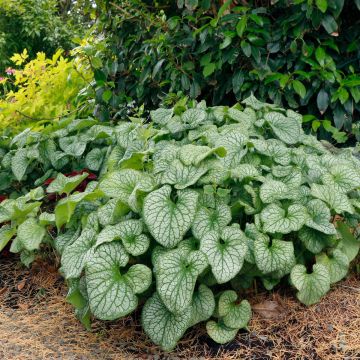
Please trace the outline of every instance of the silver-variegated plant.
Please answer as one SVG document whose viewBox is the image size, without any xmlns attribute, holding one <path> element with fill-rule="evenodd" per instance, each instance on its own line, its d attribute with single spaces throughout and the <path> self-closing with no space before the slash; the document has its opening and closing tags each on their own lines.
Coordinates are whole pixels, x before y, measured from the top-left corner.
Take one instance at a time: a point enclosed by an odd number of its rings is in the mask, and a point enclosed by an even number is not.
<svg viewBox="0 0 360 360">
<path fill-rule="evenodd" d="M 188 108 L 159 109 L 151 113 L 151 122 L 140 119 L 120 123 L 113 128 L 112 141 L 102 167 L 100 181 L 81 195 L 75 193 L 61 200 L 55 209 L 55 220 L 60 232 L 54 244 L 62 255 L 62 271 L 71 286 L 69 295 L 82 321 L 91 314 L 98 319 L 111 320 L 130 314 L 140 306 L 143 329 L 153 342 L 167 351 L 171 351 L 189 327 L 205 321 L 208 335 L 219 344 L 233 340 L 239 329 L 246 327 L 251 316 L 251 307 L 240 291 L 252 285 L 252 279 L 260 279 L 266 289 L 271 289 L 283 279 L 288 280 L 296 290 L 298 299 L 306 305 L 315 304 L 330 288 L 331 284 L 346 276 L 350 261 L 357 255 L 360 243 L 351 231 L 358 223 L 360 203 L 360 163 L 348 149 L 334 152 L 329 145 L 302 131 L 300 114 L 249 97 L 241 106 L 207 108 L 203 102 Z M 31 235 L 25 231 L 40 232 L 33 219 L 17 230 L 19 241 L 28 248 Z M 86 161 L 99 163 L 96 150 L 87 155 Z M 73 147 L 76 151 L 76 144 L 64 143 L 63 148 Z M 62 178 L 57 181 L 61 190 L 65 185 Z M 8 236 L 6 227 L 0 236 Z"/>
</svg>

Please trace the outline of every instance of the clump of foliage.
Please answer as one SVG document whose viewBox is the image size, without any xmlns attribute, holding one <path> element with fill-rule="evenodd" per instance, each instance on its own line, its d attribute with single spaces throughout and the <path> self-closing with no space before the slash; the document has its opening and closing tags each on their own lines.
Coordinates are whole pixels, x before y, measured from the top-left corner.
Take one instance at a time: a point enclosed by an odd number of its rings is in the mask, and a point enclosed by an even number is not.
<svg viewBox="0 0 360 360">
<path fill-rule="evenodd" d="M 145 104 L 145 109 L 157 108 L 161 102 L 172 103 L 183 94 L 191 97 L 205 99 L 209 105 L 230 104 L 253 93 L 261 100 L 274 102 L 281 106 L 312 115 L 304 118 L 313 132 L 319 131 L 322 138 L 333 138 L 339 142 L 344 142 L 359 114 L 360 104 L 360 67 L 359 54 L 360 42 L 360 1 L 282 1 L 263 2 L 255 1 L 177 1 L 179 8 L 172 2 L 124 1 L 119 4 L 98 0 L 97 4 L 102 14 L 99 18 L 99 29 L 105 36 L 100 49 L 97 42 L 91 47 L 87 46 L 85 50 L 99 66 L 95 73 L 97 81 L 97 101 L 100 114 L 105 118 L 113 117 L 126 104 L 134 100 L 137 105 Z M 358 136 L 359 131 L 356 127 L 352 133 Z"/>
<path fill-rule="evenodd" d="M 9 58 L 15 53 L 22 52 L 24 48 L 28 49 L 31 58 L 34 58 L 38 52 L 45 52 L 48 57 L 56 52 L 58 48 L 69 50 L 74 46 L 73 38 L 82 35 L 90 22 L 89 13 L 86 9 L 90 7 L 91 0 L 79 0 L 75 1 L 69 0 L 0 0 L 0 72 L 10 65 Z"/>
<path fill-rule="evenodd" d="M 287 281 L 296 289 L 298 299 L 306 305 L 314 304 L 329 290 L 331 285 L 346 276 L 350 262 L 358 253 L 360 242 L 350 229 L 357 227 L 360 207 L 360 163 L 347 148 L 336 154 L 314 137 L 303 133 L 301 115 L 272 104 L 262 103 L 251 95 L 242 105 L 207 107 L 204 102 L 191 104 L 179 103 L 172 109 L 161 108 L 151 112 L 151 120 L 135 118 L 112 127 L 85 120 L 57 124 L 61 129 L 41 135 L 27 131 L 14 138 L 10 159 L 16 172 L 31 177 L 31 172 L 25 159 L 37 154 L 43 163 L 48 160 L 68 164 L 75 159 L 100 175 L 98 181 L 91 181 L 79 190 L 79 185 L 91 175 L 86 172 L 65 176 L 60 172 L 43 186 L 48 195 L 37 189 L 20 197 L 3 201 L 0 206 L 1 242 L 12 241 L 11 250 L 22 252 L 27 260 L 42 246 L 41 239 L 53 245 L 61 255 L 61 271 L 71 287 L 67 298 L 76 308 L 77 315 L 86 326 L 90 326 L 91 316 L 104 320 L 114 320 L 132 313 L 144 301 L 141 318 L 144 330 L 153 341 L 167 351 L 171 350 L 189 327 L 204 321 L 209 336 L 218 343 L 226 343 L 234 338 L 240 328 L 246 327 L 251 315 L 250 304 L 243 298 L 242 290 L 250 287 L 254 279 L 260 279 L 266 289 L 271 289 L 282 280 Z M 57 201 L 50 206 L 45 199 L 57 195 Z M 9 155 L 5 154 L 1 163 L 9 164 Z M 61 151 L 54 144 L 59 143 Z M 41 151 L 47 149 L 47 156 Z"/>
<path fill-rule="evenodd" d="M 29 61 L 29 55 L 26 49 L 22 53 L 13 55 L 11 59 L 16 67 L 16 69 L 8 68 L 7 71 L 8 76 L 3 78 L 0 84 L 3 88 L 3 97 L 0 101 L 0 130 L 11 130 L 15 128 L 22 129 L 31 123 L 39 129 L 45 123 L 50 122 L 77 110 L 80 111 L 81 104 L 75 101 L 78 97 L 79 92 L 88 82 L 92 80 L 92 73 L 86 64 L 75 59 L 67 58 L 63 56 L 63 50 L 58 50 L 51 58 L 47 58 L 43 52 L 39 52 L 35 59 Z M 38 121 L 43 119 L 43 123 Z"/>
</svg>

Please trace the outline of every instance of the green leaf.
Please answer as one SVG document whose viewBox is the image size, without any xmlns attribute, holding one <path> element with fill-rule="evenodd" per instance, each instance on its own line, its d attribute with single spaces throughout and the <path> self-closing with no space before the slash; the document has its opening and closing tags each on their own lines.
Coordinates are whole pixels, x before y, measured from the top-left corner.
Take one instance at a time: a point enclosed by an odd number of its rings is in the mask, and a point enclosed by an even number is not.
<svg viewBox="0 0 360 360">
<path fill-rule="evenodd" d="M 195 217 L 198 198 L 198 194 L 192 190 L 180 190 L 176 191 L 177 197 L 176 203 L 171 198 L 171 187 L 167 185 L 159 189 L 148 194 L 144 202 L 143 212 L 144 220 L 150 232 L 157 242 L 166 247 L 171 248 L 177 245 L 183 238 L 186 233 L 190 228 Z"/>
<path fill-rule="evenodd" d="M 192 312 L 190 326 L 194 326 L 198 323 L 208 320 L 213 314 L 215 310 L 215 299 L 212 290 L 205 285 L 204 284 L 200 284 L 198 289 L 194 292 L 191 305 Z"/>
<path fill-rule="evenodd" d="M 324 13 L 325 13 L 328 7 L 328 1 L 326 0 L 315 0 L 316 5 L 321 12 Z"/>
<path fill-rule="evenodd" d="M 54 181 L 47 187 L 46 191 L 49 193 L 67 194 L 67 195 L 71 193 L 83 180 L 87 178 L 89 174 L 87 173 L 82 174 L 70 177 L 66 177 L 66 176 L 60 173 L 58 173 L 58 174 Z"/>
<path fill-rule="evenodd" d="M 3 250 L 8 243 L 13 237 L 16 233 L 16 228 L 12 228 L 8 225 L 5 225 L 0 228 L 0 252 Z"/>
<path fill-rule="evenodd" d="M 304 85 L 298 80 L 293 80 L 292 85 L 296 93 L 302 98 L 304 98 L 306 95 L 306 89 Z"/>
<path fill-rule="evenodd" d="M 264 119 L 268 122 L 276 136 L 287 144 L 295 144 L 299 141 L 301 133 L 301 126 L 297 120 L 293 118 L 287 117 L 277 112 L 270 112 L 264 115 Z"/>
<path fill-rule="evenodd" d="M 326 54 L 325 50 L 321 47 L 318 47 L 315 52 L 315 55 L 316 59 L 321 66 L 324 66 L 326 58 Z"/>
<path fill-rule="evenodd" d="M 347 255 L 350 262 L 354 260 L 357 255 L 359 251 L 360 245 L 360 241 L 356 239 L 346 224 L 342 222 L 337 222 L 337 228 L 340 234 L 342 239 L 340 245 L 341 251 Z"/>
<path fill-rule="evenodd" d="M 202 239 L 205 235 L 211 231 L 214 231 L 220 234 L 221 230 L 227 225 L 228 225 L 232 218 L 231 214 L 231 210 L 229 206 L 218 200 L 214 209 L 202 206 L 198 208 L 195 217 L 192 227 L 192 232 L 194 236 L 198 239 Z"/>
<path fill-rule="evenodd" d="M 200 250 L 206 255 L 211 266 L 212 271 L 218 283 L 224 283 L 235 277 L 242 267 L 245 256 L 247 252 L 247 239 L 240 229 L 233 226 L 226 227 L 222 230 L 220 235 L 213 231 L 209 232 L 201 239 Z"/>
<path fill-rule="evenodd" d="M 256 179 L 260 177 L 261 173 L 257 167 L 251 164 L 241 164 L 232 169 L 231 172 L 231 178 L 236 179 L 240 182 L 241 182 L 247 179 Z"/>
<path fill-rule="evenodd" d="M 305 207 L 299 204 L 290 205 L 287 210 L 287 211 L 278 205 L 276 204 L 270 204 L 261 212 L 260 217 L 263 224 L 263 229 L 265 232 L 276 233 L 281 233 L 285 234 L 289 233 L 293 231 L 298 231 L 305 223 L 307 221 L 308 215 Z"/>
<path fill-rule="evenodd" d="M 333 16 L 329 15 L 325 15 L 321 22 L 321 23 L 325 29 L 330 35 L 334 36 L 338 36 L 338 25 L 336 21 Z"/>
<path fill-rule="evenodd" d="M 191 319 L 191 307 L 187 308 L 182 314 L 172 314 L 162 302 L 158 294 L 154 293 L 152 297 L 148 299 L 143 308 L 142 315 L 142 324 L 145 332 L 156 345 L 160 345 L 164 351 L 171 351 L 176 346 L 177 342 L 183 335 L 189 326 Z"/>
<path fill-rule="evenodd" d="M 312 184 L 311 187 L 311 192 L 312 196 L 321 200 L 328 204 L 330 208 L 334 210 L 336 213 L 340 213 L 347 212 L 352 214 L 354 210 L 346 194 L 338 191 L 335 187 L 326 185 Z"/>
<path fill-rule="evenodd" d="M 161 125 L 166 125 L 167 122 L 172 118 L 173 114 L 173 109 L 168 109 L 160 108 L 158 109 L 150 112 L 150 115 L 153 122 L 158 124 Z"/>
<path fill-rule="evenodd" d="M 247 26 L 247 18 L 246 16 L 242 16 L 238 22 L 236 26 L 236 31 L 238 36 L 241 37 L 242 37 L 245 30 Z"/>
<path fill-rule="evenodd" d="M 297 265 L 293 267 L 290 277 L 293 284 L 298 290 L 297 294 L 297 298 L 303 303 L 308 306 L 316 303 L 329 291 L 330 287 L 330 276 L 326 266 L 322 264 L 314 264 L 312 269 L 312 273 L 308 273 L 306 267 L 303 265 Z"/>
<path fill-rule="evenodd" d="M 315 254 L 319 253 L 327 246 L 330 241 L 332 237 L 312 228 L 310 228 L 306 226 L 304 226 L 299 232 L 299 239 L 301 240 L 305 247 L 307 249 L 311 252 Z"/>
<path fill-rule="evenodd" d="M 265 274 L 277 271 L 287 272 L 286 269 L 290 271 L 293 265 L 295 265 L 295 260 L 294 247 L 292 241 L 286 241 L 275 239 L 270 240 L 267 236 L 260 236 L 255 239 L 254 244 L 254 254 L 257 267 Z"/>
<path fill-rule="evenodd" d="M 17 180 L 20 181 L 22 180 L 25 174 L 30 163 L 29 159 L 27 157 L 27 150 L 24 148 L 17 150 L 14 156 L 12 157 L 11 162 L 11 168 L 14 175 Z"/>
<path fill-rule="evenodd" d="M 157 291 L 166 307 L 173 313 L 180 313 L 186 310 L 190 306 L 197 278 L 200 274 L 208 265 L 206 257 L 201 251 L 192 251 L 188 253 L 179 249 L 174 249 L 160 255 L 157 261 L 156 271 L 157 285 Z"/>
<path fill-rule="evenodd" d="M 227 290 L 222 293 L 219 299 L 218 312 L 223 322 L 226 327 L 234 329 L 238 329 L 246 327 L 251 318 L 251 306 L 247 300 L 238 301 L 238 297 L 235 291 L 231 290 Z"/>
<path fill-rule="evenodd" d="M 108 173 L 100 183 L 98 188 L 101 190 L 109 197 L 118 199 L 129 206 L 134 212 L 139 212 L 141 208 L 141 196 L 151 191 L 155 187 L 155 183 L 152 177 L 146 173 L 131 169 L 125 169 Z"/>
<path fill-rule="evenodd" d="M 211 75 L 216 69 L 216 64 L 214 63 L 210 63 L 206 65 L 203 69 L 203 74 L 205 78 Z"/>
<path fill-rule="evenodd" d="M 305 225 L 309 227 L 319 231 L 325 234 L 331 235 L 336 234 L 336 230 L 334 226 L 330 221 L 331 215 L 330 211 L 326 204 L 320 200 L 315 199 L 310 201 L 307 205 L 307 211 L 310 216 L 307 220 Z"/>
<path fill-rule="evenodd" d="M 46 231 L 44 227 L 39 225 L 36 219 L 32 218 L 29 218 L 22 223 L 18 228 L 17 233 L 17 237 L 23 248 L 29 251 L 40 249 L 40 245 L 46 234 Z"/>
<path fill-rule="evenodd" d="M 129 258 L 121 244 L 117 242 L 108 244 L 104 244 L 99 247 L 92 253 L 87 262 L 86 269 L 86 274 L 87 288 L 91 312 L 98 318 L 102 320 L 114 320 L 129 314 L 136 309 L 138 302 L 136 295 L 145 291 L 151 285 L 152 277 L 151 270 L 146 266 L 141 264 L 137 264 L 130 267 L 128 271 L 123 274 L 119 269 L 127 265 Z"/>
<path fill-rule="evenodd" d="M 207 322 L 206 327 L 208 335 L 216 342 L 220 344 L 224 344 L 233 340 L 235 337 L 238 331 L 238 329 L 233 329 L 226 326 L 221 322 L 217 323 L 212 320 Z"/>
<path fill-rule="evenodd" d="M 84 268 L 87 261 L 91 254 L 93 245 L 95 244 L 97 232 L 93 229 L 89 228 L 90 229 L 84 229 L 81 235 L 71 244 L 64 249 L 61 259 L 61 269 L 66 279 L 73 278 L 79 278 Z"/>
<path fill-rule="evenodd" d="M 321 89 L 318 94 L 317 97 L 317 105 L 319 110 L 321 114 L 324 114 L 328 107 L 329 103 L 329 96 L 327 92 L 323 89 Z"/>
<path fill-rule="evenodd" d="M 323 253 L 316 256 L 316 263 L 322 264 L 327 267 L 330 277 L 330 282 L 335 283 L 341 280 L 347 275 L 349 267 L 349 259 L 346 254 L 344 254 L 340 249 L 336 249 L 329 255 Z"/>
</svg>

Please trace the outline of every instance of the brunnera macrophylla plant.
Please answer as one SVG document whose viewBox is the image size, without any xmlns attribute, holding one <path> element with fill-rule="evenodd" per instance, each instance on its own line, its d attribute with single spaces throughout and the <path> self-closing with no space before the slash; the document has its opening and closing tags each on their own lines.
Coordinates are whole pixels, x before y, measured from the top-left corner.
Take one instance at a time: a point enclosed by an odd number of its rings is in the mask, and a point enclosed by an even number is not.
<svg viewBox="0 0 360 360">
<path fill-rule="evenodd" d="M 260 279 L 266 289 L 271 289 L 283 279 L 295 287 L 298 300 L 307 305 L 314 304 L 329 291 L 331 284 L 346 276 L 349 265 L 359 250 L 360 242 L 350 229 L 358 224 L 360 201 L 360 163 L 349 149 L 334 153 L 327 145 L 302 132 L 300 114 L 271 104 L 261 103 L 252 96 L 233 107 L 207 107 L 203 102 L 188 108 L 159 109 L 151 112 L 151 122 L 140 119 L 120 123 L 113 128 L 112 141 L 98 182 L 90 182 L 84 192 L 76 192 L 71 179 L 59 174 L 46 191 L 64 195 L 54 208 L 53 223 L 57 230 L 54 246 L 61 255 L 61 271 L 69 284 L 68 300 L 75 306 L 77 315 L 87 327 L 92 316 L 104 320 L 114 320 L 130 314 L 141 306 L 142 327 L 153 342 L 167 351 L 172 350 L 188 328 L 204 322 L 208 335 L 221 345 L 234 339 L 239 329 L 246 327 L 251 317 L 251 307 L 242 290 L 251 287 L 254 278 Z"/>
</svg>

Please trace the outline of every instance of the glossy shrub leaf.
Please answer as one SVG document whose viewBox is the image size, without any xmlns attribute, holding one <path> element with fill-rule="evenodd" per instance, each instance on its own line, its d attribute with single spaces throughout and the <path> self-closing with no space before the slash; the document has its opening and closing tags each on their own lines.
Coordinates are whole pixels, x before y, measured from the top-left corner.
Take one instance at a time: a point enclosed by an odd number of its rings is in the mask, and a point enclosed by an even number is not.
<svg viewBox="0 0 360 360">
<path fill-rule="evenodd" d="M 162 302 L 158 294 L 154 292 L 153 296 L 148 299 L 143 308 L 142 313 L 142 324 L 145 332 L 155 344 L 159 345 L 166 351 L 171 351 L 176 346 L 177 342 L 183 335 L 189 326 L 191 319 L 191 307 L 187 308 L 183 313 L 178 314 L 174 314 L 168 310 L 166 306 Z"/>
<path fill-rule="evenodd" d="M 176 192 L 177 198 L 175 202 L 171 199 L 171 187 L 166 185 L 159 189 L 150 193 L 145 199 L 143 208 L 144 220 L 150 232 L 157 242 L 166 247 L 171 248 L 177 245 L 183 238 L 185 234 L 190 228 L 194 220 L 195 216 L 198 198 L 198 194 L 192 190 L 179 190 Z"/>
<path fill-rule="evenodd" d="M 151 270 L 144 265 L 140 264 L 133 265 L 127 272 L 123 273 L 120 268 L 125 267 L 129 259 L 124 249 L 120 243 L 116 242 L 108 244 L 104 244 L 97 248 L 91 255 L 88 260 L 86 268 L 86 277 L 90 308 L 93 314 L 98 318 L 104 320 L 113 320 L 126 315 L 136 309 L 138 302 L 136 294 L 143 292 L 150 286 L 152 277 Z"/>
<path fill-rule="evenodd" d="M 316 263 L 318 264 L 313 265 L 312 272 L 308 273 L 305 266 L 301 265 L 297 265 L 293 267 L 290 277 L 293 284 L 298 290 L 297 294 L 297 298 L 306 305 L 311 305 L 317 303 L 321 298 L 324 295 L 329 291 L 330 287 L 330 276 L 327 268 L 325 265 Z"/>
</svg>

